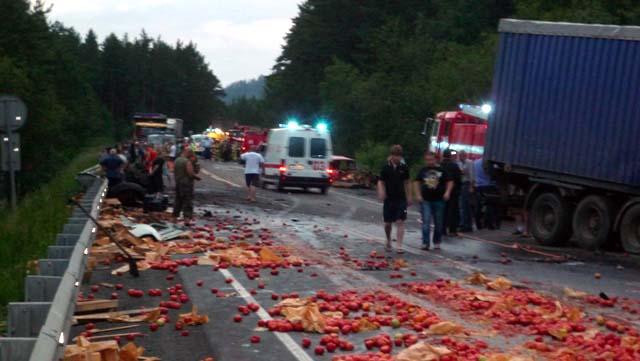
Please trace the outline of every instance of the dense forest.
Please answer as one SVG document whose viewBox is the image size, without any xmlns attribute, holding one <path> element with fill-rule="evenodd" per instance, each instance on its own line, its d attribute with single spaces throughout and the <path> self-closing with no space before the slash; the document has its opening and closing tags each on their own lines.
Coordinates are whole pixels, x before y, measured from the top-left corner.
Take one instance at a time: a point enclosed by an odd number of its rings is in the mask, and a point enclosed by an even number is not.
<svg viewBox="0 0 640 361">
<path fill-rule="evenodd" d="M 489 97 L 497 38 L 498 19 L 507 17 L 524 19 L 614 24 L 640 25 L 640 5 L 634 0 L 406 0 L 400 1 L 378 0 L 359 1 L 341 0 L 307 0 L 300 7 L 281 54 L 267 80 L 267 93 L 264 101 L 244 100 L 245 108 L 235 108 L 236 116 L 256 119 L 258 123 L 272 125 L 288 116 L 297 116 L 308 122 L 320 115 L 329 117 L 333 123 L 333 134 L 336 152 L 350 155 L 378 153 L 390 143 L 402 143 L 408 150 L 409 158 L 416 157 L 424 146 L 424 139 L 419 136 L 425 118 L 439 111 L 454 109 L 460 103 L 478 104 Z"/>
<path fill-rule="evenodd" d="M 0 94 L 13 94 L 23 98 L 29 109 L 28 123 L 21 130 L 23 170 L 18 176 L 21 193 L 32 190 L 47 180 L 83 146 L 100 137 L 115 140 L 130 134 L 130 116 L 136 111 L 159 112 L 184 119 L 186 128 L 202 129 L 216 116 L 222 114 L 225 106 L 219 98 L 223 93 L 220 83 L 194 44 L 167 44 L 159 38 L 151 38 L 144 31 L 134 39 L 124 36 L 109 35 L 100 43 L 97 34 L 91 31 L 84 36 L 60 23 L 51 23 L 47 17 L 48 8 L 40 2 L 30 2 L 26 0 L 0 0 Z"/>
</svg>

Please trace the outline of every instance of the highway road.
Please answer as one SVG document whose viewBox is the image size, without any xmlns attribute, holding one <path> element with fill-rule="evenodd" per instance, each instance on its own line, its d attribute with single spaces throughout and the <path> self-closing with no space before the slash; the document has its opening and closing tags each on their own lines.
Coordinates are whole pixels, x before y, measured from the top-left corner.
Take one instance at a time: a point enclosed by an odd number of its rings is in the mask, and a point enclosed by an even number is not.
<svg viewBox="0 0 640 361">
<path fill-rule="evenodd" d="M 189 337 L 183 337 L 170 326 L 153 333 L 141 328 L 146 336 L 136 341 L 147 349 L 147 354 L 174 361 L 201 360 L 211 356 L 216 360 L 279 360 L 285 361 L 329 360 L 332 356 L 367 352 L 366 340 L 380 333 L 422 334 L 419 329 L 383 327 L 380 331 L 349 333 L 340 337 L 353 345 L 353 351 L 315 354 L 322 335 L 306 332 L 270 332 L 258 324 L 272 319 L 268 311 L 278 303 L 272 295 L 296 295 L 301 298 L 317 295 L 320 290 L 333 294 L 354 290 L 360 295 L 369 293 L 383 297 L 393 297 L 434 313 L 442 320 L 448 320 L 469 330 L 458 341 L 471 344 L 486 343 L 492 352 L 520 353 L 531 354 L 522 345 L 533 338 L 525 332 L 505 334 L 491 329 L 492 321 L 473 318 L 458 309 L 455 298 L 449 301 L 412 292 L 409 286 L 450 280 L 462 282 L 478 271 L 491 278 L 503 276 L 512 281 L 516 292 L 534 291 L 551 299 L 572 303 L 567 297 L 566 288 L 606 297 L 618 297 L 630 309 L 612 308 L 586 302 L 578 304 L 585 314 L 585 322 L 592 322 L 598 314 L 625 324 L 630 330 L 640 328 L 639 314 L 626 311 L 640 307 L 640 262 L 637 257 L 618 253 L 594 254 L 574 248 L 540 248 L 530 240 L 511 236 L 511 225 L 507 223 L 504 230 L 474 232 L 459 238 L 445 238 L 441 251 L 423 251 L 419 249 L 420 237 L 417 209 L 410 209 L 403 255 L 384 251 L 384 235 L 381 224 L 381 204 L 371 190 L 332 188 L 326 196 L 318 192 L 259 190 L 256 204 L 245 201 L 242 169 L 239 164 L 202 162 L 202 178 L 196 188 L 196 211 L 199 225 L 227 224 L 226 230 L 246 228 L 255 230 L 268 229 L 275 242 L 306 262 L 304 267 L 280 268 L 277 274 L 261 269 L 259 279 L 250 279 L 242 268 L 233 267 L 216 269 L 209 266 L 180 267 L 175 280 L 167 281 L 165 271 L 145 270 L 137 280 L 125 275 L 114 278 L 107 269 L 93 271 L 91 284 L 102 282 L 121 282 L 128 288 L 165 288 L 180 282 L 198 311 L 211 317 L 208 324 L 190 328 Z M 157 305 L 157 301 L 147 297 L 134 299 L 121 296 L 121 308 Z M 234 322 L 239 305 L 259 304 L 259 311 Z M 390 265 L 378 270 L 367 267 L 366 260 Z M 442 337 L 420 335 L 430 342 L 441 344 Z M 303 347 L 303 338 L 309 338 L 313 345 L 308 349 Z M 260 343 L 251 343 L 251 336 L 260 336 Z M 83 329 L 80 324 L 74 328 L 75 335 Z M 554 340 L 547 336 L 544 341 L 553 345 Z M 395 347 L 391 352 L 398 353 L 404 347 Z M 225 296 L 212 295 L 212 288 Z M 531 358 L 549 355 L 533 353 Z M 362 268 L 354 260 L 364 262 Z M 394 270 L 394 265 L 405 266 Z"/>
</svg>

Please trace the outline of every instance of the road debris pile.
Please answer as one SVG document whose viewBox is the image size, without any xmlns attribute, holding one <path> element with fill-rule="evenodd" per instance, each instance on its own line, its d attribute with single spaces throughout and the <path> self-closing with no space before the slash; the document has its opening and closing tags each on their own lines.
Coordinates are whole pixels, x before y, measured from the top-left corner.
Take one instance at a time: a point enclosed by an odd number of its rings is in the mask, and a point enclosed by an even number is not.
<svg viewBox="0 0 640 361">
<path fill-rule="evenodd" d="M 132 341 L 120 348 L 117 341 L 108 341 L 92 342 L 82 336 L 77 339 L 76 343 L 65 347 L 64 354 L 64 361 L 160 361 L 160 359 L 155 357 L 147 357 L 143 356 L 144 352 L 144 348 L 136 346 Z"/>
<path fill-rule="evenodd" d="M 640 360 L 640 341 L 638 330 L 627 322 L 610 319 L 600 314 L 588 315 L 585 309 L 572 303 L 562 302 L 556 298 L 544 295 L 528 288 L 514 287 L 508 279 L 501 277 L 492 280 L 481 274 L 474 274 L 466 280 L 468 284 L 485 288 L 469 287 L 450 280 L 439 280 L 427 283 L 419 282 L 404 283 L 398 286 L 401 289 L 425 298 L 461 313 L 464 318 L 471 317 L 474 322 L 489 323 L 495 331 L 507 336 L 518 335 L 531 337 L 523 346 L 528 349 L 535 351 L 537 356 L 555 360 Z M 571 297 L 583 299 L 589 303 L 589 295 L 572 292 Z M 599 307 L 613 307 L 608 304 Z"/>
</svg>

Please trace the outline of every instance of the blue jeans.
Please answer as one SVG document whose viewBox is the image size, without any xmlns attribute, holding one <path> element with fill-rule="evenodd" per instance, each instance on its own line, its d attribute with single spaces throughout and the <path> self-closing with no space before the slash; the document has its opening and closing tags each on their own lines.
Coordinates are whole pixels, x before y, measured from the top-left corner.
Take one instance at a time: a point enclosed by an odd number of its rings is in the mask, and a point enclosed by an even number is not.
<svg viewBox="0 0 640 361">
<path fill-rule="evenodd" d="M 423 245 L 429 247 L 432 241 L 434 245 L 439 245 L 441 242 L 444 225 L 444 217 L 445 203 L 443 199 L 438 201 L 424 201 L 421 203 L 422 223 L 422 235 Z M 431 238 L 430 226 L 433 220 L 434 227 L 433 238 L 432 240 Z"/>
</svg>

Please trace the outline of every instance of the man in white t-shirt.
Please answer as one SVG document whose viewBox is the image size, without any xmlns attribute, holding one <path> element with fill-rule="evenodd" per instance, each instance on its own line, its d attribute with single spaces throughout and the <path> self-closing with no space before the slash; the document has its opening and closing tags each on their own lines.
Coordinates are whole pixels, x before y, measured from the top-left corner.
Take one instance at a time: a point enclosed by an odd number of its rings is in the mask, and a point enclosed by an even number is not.
<svg viewBox="0 0 640 361">
<path fill-rule="evenodd" d="M 256 147 L 254 146 L 250 151 L 245 153 L 241 154 L 241 159 L 245 164 L 245 177 L 246 185 L 248 188 L 248 193 L 247 200 L 252 202 L 256 202 L 256 189 L 258 185 L 259 181 L 259 176 L 261 172 L 261 168 L 264 161 L 262 155 L 256 152 Z"/>
</svg>

